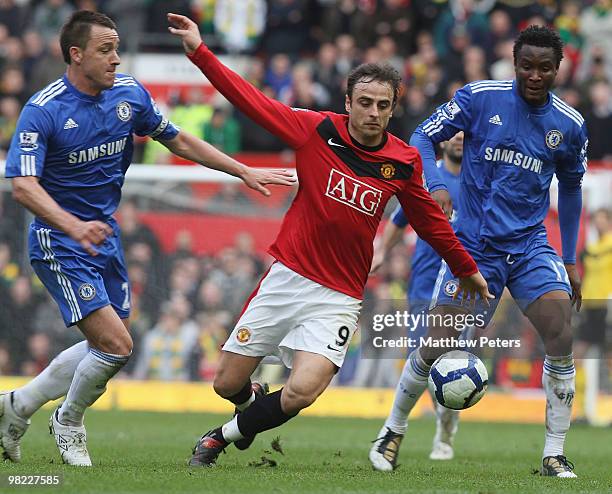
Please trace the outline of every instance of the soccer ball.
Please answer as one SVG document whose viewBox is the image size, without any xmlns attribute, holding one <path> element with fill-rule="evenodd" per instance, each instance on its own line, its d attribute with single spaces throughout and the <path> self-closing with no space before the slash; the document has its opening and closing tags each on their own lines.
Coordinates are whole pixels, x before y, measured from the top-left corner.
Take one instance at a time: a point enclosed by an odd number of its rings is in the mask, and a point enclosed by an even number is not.
<svg viewBox="0 0 612 494">
<path fill-rule="evenodd" d="M 488 374 L 485 366 L 478 357 L 466 351 L 454 350 L 439 357 L 432 365 L 428 380 L 429 388 L 440 404 L 449 409 L 460 410 L 468 408 L 475 404 L 482 398 L 486 391 L 488 383 Z"/>
</svg>

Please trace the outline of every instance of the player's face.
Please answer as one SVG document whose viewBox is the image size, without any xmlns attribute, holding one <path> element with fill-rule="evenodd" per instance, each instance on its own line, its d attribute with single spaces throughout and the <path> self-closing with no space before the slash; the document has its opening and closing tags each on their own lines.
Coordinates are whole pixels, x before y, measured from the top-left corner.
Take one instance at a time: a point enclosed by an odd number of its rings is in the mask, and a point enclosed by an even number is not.
<svg viewBox="0 0 612 494">
<path fill-rule="evenodd" d="M 80 68 L 84 75 L 88 80 L 92 87 L 101 90 L 111 88 L 114 83 L 116 67 L 120 64 L 120 58 L 118 54 L 119 36 L 115 30 L 102 26 L 94 25 L 91 27 L 90 38 L 82 55 L 82 60 Z"/>
<path fill-rule="evenodd" d="M 530 105 L 539 106 L 547 103 L 548 93 L 554 82 L 557 72 L 557 66 L 553 48 L 547 47 L 539 47 L 527 45 L 523 45 L 517 56 L 515 68 L 517 82 L 520 94 Z"/>
<path fill-rule="evenodd" d="M 353 138 L 362 144 L 369 146 L 379 145 L 392 114 L 393 90 L 390 84 L 378 81 L 369 82 L 358 82 L 353 89 L 352 100 L 346 97 L 345 106 L 349 116 L 349 130 Z"/>
<path fill-rule="evenodd" d="M 464 132 L 457 132 L 451 139 L 444 143 L 443 151 L 453 162 L 457 163 L 461 163 L 463 155 L 464 137 Z"/>
</svg>

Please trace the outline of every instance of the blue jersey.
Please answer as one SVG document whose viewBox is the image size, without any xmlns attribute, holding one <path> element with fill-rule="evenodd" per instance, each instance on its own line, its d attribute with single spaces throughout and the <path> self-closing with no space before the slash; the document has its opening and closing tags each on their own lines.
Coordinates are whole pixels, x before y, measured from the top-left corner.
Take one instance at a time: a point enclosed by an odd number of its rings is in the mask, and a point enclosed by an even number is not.
<svg viewBox="0 0 612 494">
<path fill-rule="evenodd" d="M 546 232 L 543 222 L 549 207 L 549 188 L 553 175 L 557 175 L 561 188 L 579 189 L 581 179 L 586 170 L 586 149 L 588 144 L 584 120 L 579 113 L 550 92 L 547 104 L 539 107 L 529 106 L 519 94 L 515 81 L 480 81 L 469 84 L 458 90 L 451 101 L 439 107 L 434 114 L 419 126 L 410 142 L 418 146 L 417 141 L 443 142 L 462 130 L 465 134 L 462 167 L 460 178 L 462 192 L 458 200 L 460 215 L 455 226 L 457 235 L 469 252 L 483 252 L 486 248 L 508 254 L 521 254 L 536 246 L 547 244 Z M 564 246 L 564 258 L 570 259 L 574 254 L 570 252 L 566 255 Z"/>
<path fill-rule="evenodd" d="M 117 208 L 126 171 L 131 161 L 133 150 L 133 134 L 163 139 L 173 139 L 179 130 L 160 113 L 146 89 L 131 76 L 118 74 L 113 87 L 94 97 L 81 93 L 64 76 L 31 97 L 20 115 L 7 158 L 6 177 L 35 176 L 40 178 L 40 184 L 63 209 L 86 221 L 93 220 L 107 221 Z M 45 224 L 37 219 L 37 224 Z"/>
<path fill-rule="evenodd" d="M 411 275 L 408 288 L 408 298 L 411 304 L 425 303 L 429 304 L 438 272 L 440 268 L 441 258 L 428 243 L 419 237 L 417 240 L 411 263 Z M 451 222 L 454 226 L 455 221 L 458 216 L 457 208 L 460 188 L 459 180 L 459 176 L 452 173 L 445 168 L 441 160 L 436 163 L 442 179 L 447 188 L 454 206 L 453 216 Z M 408 221 L 400 205 L 392 214 L 391 221 L 398 227 L 402 228 L 407 227 Z"/>
</svg>

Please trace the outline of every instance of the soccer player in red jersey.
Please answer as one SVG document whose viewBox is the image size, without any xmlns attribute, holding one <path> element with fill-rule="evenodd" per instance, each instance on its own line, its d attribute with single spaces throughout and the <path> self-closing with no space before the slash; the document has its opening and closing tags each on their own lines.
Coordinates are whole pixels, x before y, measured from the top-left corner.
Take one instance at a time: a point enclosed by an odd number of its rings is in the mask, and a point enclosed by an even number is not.
<svg viewBox="0 0 612 494">
<path fill-rule="evenodd" d="M 461 284 L 460 290 L 465 297 L 492 298 L 486 283 L 473 260 L 460 244 L 444 214 L 423 186 L 421 160 L 418 150 L 385 131 L 397 100 L 401 82 L 398 72 L 388 65 L 363 64 L 349 75 L 346 99 L 347 115 L 291 108 L 266 96 L 218 61 L 202 41 L 196 24 L 185 16 L 169 14 L 170 32 L 181 38 L 187 55 L 226 98 L 248 116 L 295 149 L 299 191 L 285 217 L 279 234 L 269 251 L 276 260 L 247 302 L 239 320 L 225 345 L 214 384 L 215 392 L 236 405 L 236 415 L 228 423 L 204 434 L 195 446 L 190 465 L 213 465 L 221 451 L 233 441 L 240 450 L 249 447 L 256 434 L 279 426 L 313 403 L 326 388 L 343 362 L 350 339 L 356 329 L 365 285 L 373 256 L 373 240 L 387 202 L 393 195 L 397 196 L 411 225 L 446 261 Z M 263 357 L 276 354 L 292 371 L 282 390 L 267 394 L 262 386 L 252 383 L 249 378 Z"/>
</svg>

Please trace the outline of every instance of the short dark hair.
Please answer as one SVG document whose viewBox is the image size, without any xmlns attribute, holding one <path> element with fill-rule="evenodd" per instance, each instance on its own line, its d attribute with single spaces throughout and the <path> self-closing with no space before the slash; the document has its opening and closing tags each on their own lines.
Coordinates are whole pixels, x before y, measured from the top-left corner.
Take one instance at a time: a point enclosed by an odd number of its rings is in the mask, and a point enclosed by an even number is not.
<svg viewBox="0 0 612 494">
<path fill-rule="evenodd" d="M 545 26 L 531 25 L 519 33 L 513 48 L 514 64 L 516 65 L 519 52 L 524 45 L 549 48 L 553 49 L 554 54 L 556 61 L 556 68 L 558 69 L 563 58 L 563 43 L 558 33 L 554 30 Z"/>
<path fill-rule="evenodd" d="M 92 25 L 98 25 L 116 30 L 116 26 L 113 20 L 104 14 L 85 10 L 74 12 L 61 29 L 60 38 L 60 44 L 64 60 L 67 64 L 71 64 L 70 47 L 77 46 L 84 50 L 89 39 Z"/>
<path fill-rule="evenodd" d="M 347 87 L 346 93 L 351 101 L 352 99 L 353 90 L 356 84 L 361 82 L 368 83 L 373 81 L 377 81 L 391 84 L 394 93 L 392 107 L 396 105 L 400 92 L 402 79 L 399 73 L 394 67 L 387 63 L 366 63 L 360 65 L 351 71 L 348 76 Z"/>
</svg>

